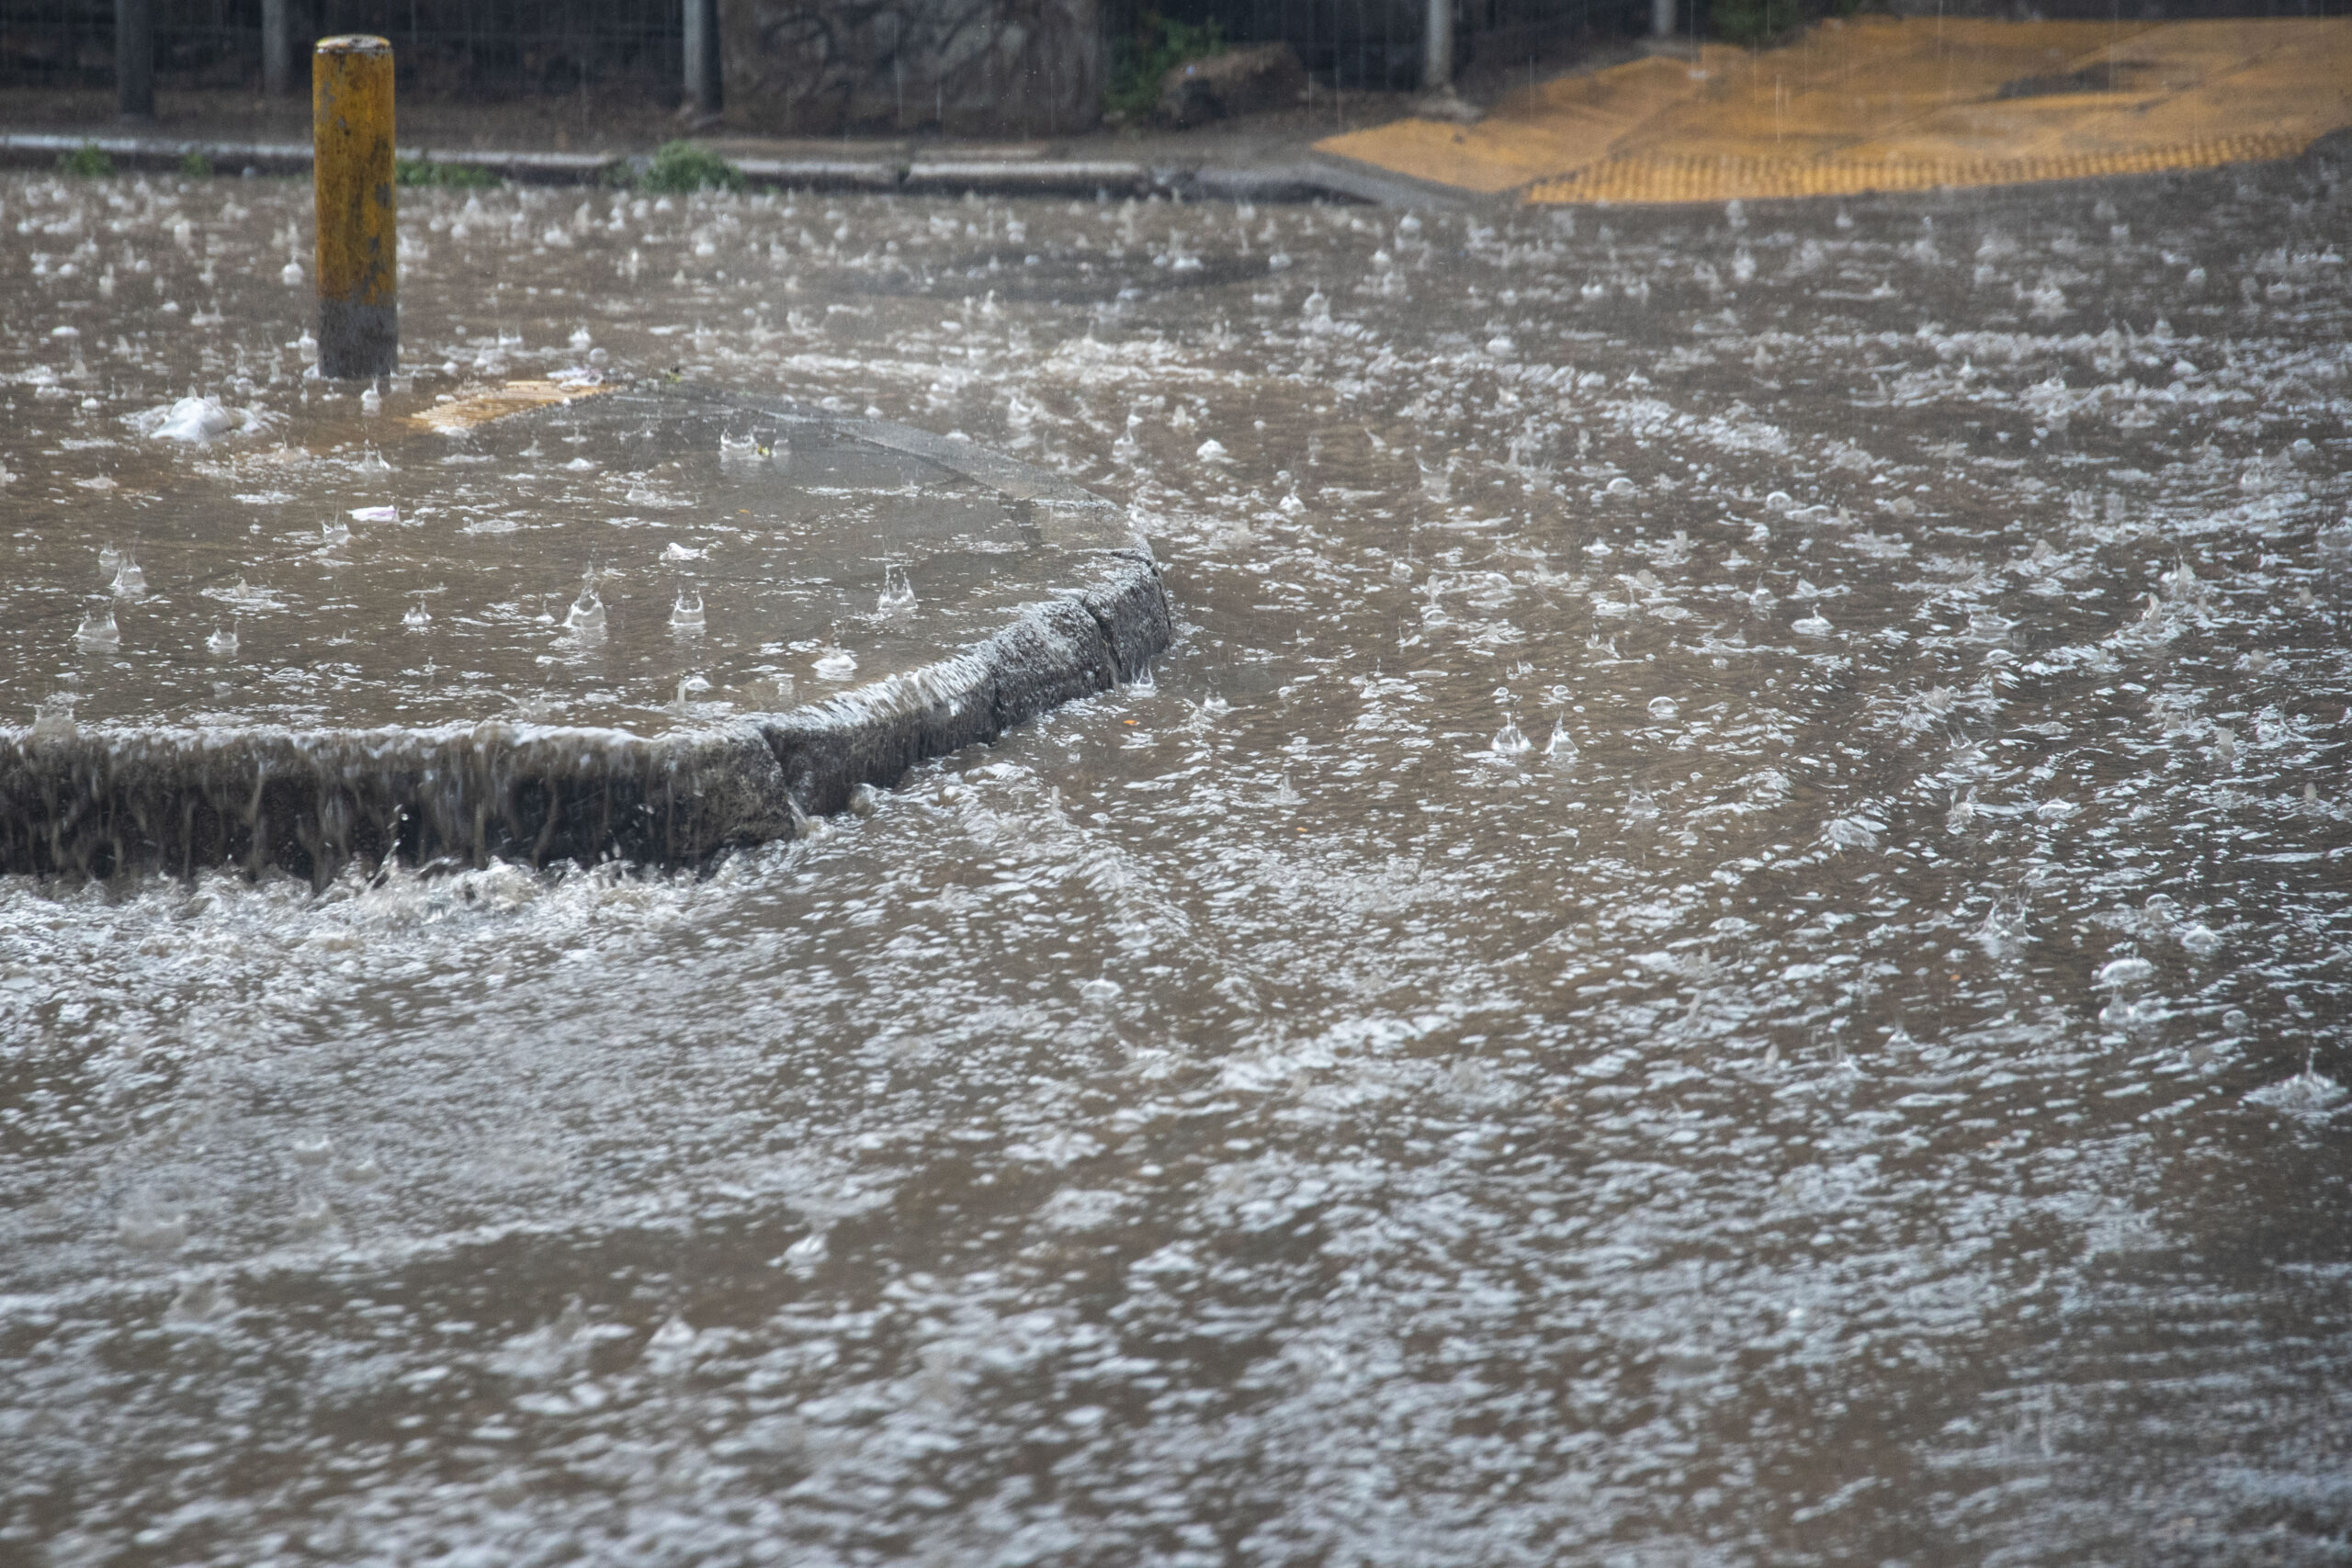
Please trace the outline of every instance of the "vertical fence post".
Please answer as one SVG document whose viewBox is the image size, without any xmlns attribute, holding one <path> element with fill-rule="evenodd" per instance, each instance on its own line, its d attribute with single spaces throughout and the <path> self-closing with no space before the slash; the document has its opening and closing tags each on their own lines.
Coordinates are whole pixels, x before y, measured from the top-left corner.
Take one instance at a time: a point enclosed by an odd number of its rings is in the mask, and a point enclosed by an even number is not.
<svg viewBox="0 0 2352 1568">
<path fill-rule="evenodd" d="M 1441 94 L 1451 87 L 1454 72 L 1454 30 L 1453 0 L 1427 0 L 1422 85 L 1425 91 Z"/>
<path fill-rule="evenodd" d="M 290 91 L 292 72 L 290 22 L 288 14 L 288 0 L 261 0 L 261 36 L 264 95 L 272 97 L 283 96 Z"/>
<path fill-rule="evenodd" d="M 153 0 L 115 0 L 115 59 L 118 92 L 118 110 L 121 118 L 131 120 L 153 119 L 154 39 Z"/>
<path fill-rule="evenodd" d="M 720 53 L 716 0 L 684 0 L 684 100 L 681 115 L 695 120 L 715 117 L 721 108 Z"/>
<path fill-rule="evenodd" d="M 348 35 L 319 39 L 313 58 L 314 188 L 317 231 L 316 276 L 320 300 L 319 369 L 328 378 L 363 378 L 391 375 L 398 364 L 398 342 L 393 58 L 390 41 L 376 36 Z"/>
</svg>

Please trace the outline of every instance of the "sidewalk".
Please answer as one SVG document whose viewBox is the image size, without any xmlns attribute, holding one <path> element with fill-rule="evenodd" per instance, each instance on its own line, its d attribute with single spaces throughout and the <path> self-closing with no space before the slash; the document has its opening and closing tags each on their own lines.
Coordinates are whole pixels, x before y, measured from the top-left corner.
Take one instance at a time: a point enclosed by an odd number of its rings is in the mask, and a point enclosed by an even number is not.
<svg viewBox="0 0 2352 1568">
<path fill-rule="evenodd" d="M 1313 107 L 1240 118 L 1189 131 L 1117 132 L 1012 143 L 896 138 L 775 139 L 731 135 L 721 129 L 692 138 L 738 165 L 752 181 L 841 191 L 1083 196 L 1157 194 L 1206 198 L 1460 204 L 1475 196 L 1314 150 L 1318 140 L 1392 120 L 1409 110 L 1404 95 L 1317 92 Z M 248 93 L 160 93 L 153 124 L 130 128 L 113 118 L 111 96 L 100 92 L 0 91 L 0 165 L 44 167 L 87 141 L 103 148 L 122 166 L 165 170 L 199 152 L 221 173 L 301 174 L 310 166 L 308 97 L 265 100 Z M 641 92 L 614 92 L 593 98 L 521 97 L 499 103 L 454 102 L 420 96 L 401 100 L 398 112 L 401 155 L 474 164 L 513 179 L 539 183 L 594 183 L 684 133 L 672 110 Z"/>
<path fill-rule="evenodd" d="M 1424 206 L 1702 202 L 2027 183 L 2289 158 L 2352 121 L 2352 18 L 2081 23 L 1871 17 L 1822 23 L 1788 46 L 1758 53 L 1719 45 L 1648 50 L 1642 57 L 1508 91 L 1476 124 L 1416 118 L 1408 95 L 1318 92 L 1312 106 L 1180 132 L 1120 132 L 1009 144 L 900 138 L 775 140 L 716 132 L 697 139 L 760 183 L 857 192 L 1351 201 Z M 194 150 L 224 173 L 300 174 L 310 165 L 308 98 L 262 100 L 248 93 L 160 93 L 156 123 L 135 133 L 113 119 L 107 94 L 0 91 L 0 164 L 42 167 L 88 140 L 130 167 L 170 168 Z M 605 89 L 582 96 L 526 96 L 486 104 L 414 96 L 399 107 L 402 154 L 473 164 L 518 181 L 594 184 L 681 134 L 673 112 L 639 89 Z"/>
<path fill-rule="evenodd" d="M 1395 175 L 1533 204 L 1702 202 L 2025 183 L 2295 157 L 2323 135 L 2352 124 L 2352 18 L 2086 23 L 1871 17 L 1822 23 L 1788 46 L 1757 53 L 1713 44 L 1534 85 L 1505 97 L 1476 126 L 1411 118 L 1318 141 L 1317 151 Z"/>
</svg>

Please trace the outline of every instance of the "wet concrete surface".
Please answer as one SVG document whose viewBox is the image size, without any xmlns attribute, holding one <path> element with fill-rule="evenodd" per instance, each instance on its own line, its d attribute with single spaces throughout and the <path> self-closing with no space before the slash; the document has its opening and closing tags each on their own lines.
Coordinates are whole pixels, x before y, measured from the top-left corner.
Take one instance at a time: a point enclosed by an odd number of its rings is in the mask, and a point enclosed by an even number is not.
<svg viewBox="0 0 2352 1568">
<path fill-rule="evenodd" d="M 861 801 L 865 812 L 691 875 L 582 870 L 2 883 L 0 1542 L 33 1562 L 2328 1562 L 2349 1529 L 2346 1180 L 2347 398 L 2345 171 L 2318 159 L 2162 181 L 1801 206 L 1510 216 L 1080 203 L 431 195 L 407 206 L 412 396 L 563 368 L 582 329 L 620 375 L 672 368 L 998 447 L 1128 502 L 1170 573 L 1179 639 L 1152 672 Z M 299 186 L 0 185 L 9 534 L 108 535 L 143 412 L 195 392 L 291 419 L 328 390 L 300 379 Z"/>
</svg>

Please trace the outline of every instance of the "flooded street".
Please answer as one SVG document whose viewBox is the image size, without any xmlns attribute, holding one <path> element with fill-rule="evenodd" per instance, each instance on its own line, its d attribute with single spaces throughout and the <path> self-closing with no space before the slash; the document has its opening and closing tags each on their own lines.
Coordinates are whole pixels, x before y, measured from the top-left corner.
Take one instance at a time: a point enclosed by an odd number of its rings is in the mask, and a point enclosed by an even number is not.
<svg viewBox="0 0 2352 1568">
<path fill-rule="evenodd" d="M 664 373 L 970 438 L 1121 501 L 1166 571 L 1179 637 L 1154 674 L 913 773 L 859 813 L 693 874 L 494 865 L 341 878 L 0 882 L 0 1561 L 42 1564 L 622 1564 L 2326 1563 L 2352 1557 L 2352 298 L 2346 169 L 2305 162 L 2129 182 L 1754 207 L 1491 212 L 549 190 L 402 191 L 404 377 L 365 401 L 308 379 L 310 187 L 297 181 L 0 178 L 0 521 L 8 544 L 3 722 L 202 722 L 209 705 L 315 723 L 339 678 L 379 715 L 434 660 L 435 718 L 489 718 L 521 702 L 583 570 L 624 569 L 605 603 L 668 616 L 683 587 L 656 552 L 723 546 L 727 517 L 646 505 L 618 456 L 546 511 L 499 495 L 500 446 L 391 433 L 396 420 L 514 378 Z M 312 560 L 322 523 L 457 486 L 432 547 L 514 573 L 514 592 L 431 598 L 406 546 Z M 782 595 L 773 677 L 854 642 L 843 601 Z M 601 722 L 659 722 L 671 643 L 620 629 L 649 663 L 590 699 Z M 320 653 L 338 596 L 386 610 L 346 635 L 416 652 Z"/>
</svg>

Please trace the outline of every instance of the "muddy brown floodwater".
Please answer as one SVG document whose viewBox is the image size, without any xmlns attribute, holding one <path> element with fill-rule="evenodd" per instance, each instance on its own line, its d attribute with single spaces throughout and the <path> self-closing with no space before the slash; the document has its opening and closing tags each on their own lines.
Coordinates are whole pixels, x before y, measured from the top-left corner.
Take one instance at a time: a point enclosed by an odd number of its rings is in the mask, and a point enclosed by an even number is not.
<svg viewBox="0 0 2352 1568">
<path fill-rule="evenodd" d="M 373 491 L 460 484 L 526 533 L 477 536 L 547 597 L 609 553 L 667 611 L 659 554 L 723 544 L 717 517 L 631 503 L 625 453 L 556 517 L 413 446 L 379 473 L 390 421 L 505 378 L 665 371 L 976 439 L 1118 499 L 1159 552 L 1182 625 L 1154 675 L 910 776 L 865 814 L 695 873 L 357 870 L 331 886 L 231 877 L 0 884 L 0 1556 L 38 1564 L 949 1563 L 1132 1564 L 2339 1562 L 2352 1536 L 2352 1117 L 2341 1113 L 2352 958 L 2352 468 L 2346 170 L 2318 157 L 2175 179 L 1774 208 L 1507 213 L 551 192 L 403 193 L 407 362 L 375 412 L 305 379 L 307 188 L 272 182 L 0 181 L 0 513 L 8 547 L 7 724 L 74 705 L 204 702 L 204 668 L 254 702 L 311 700 L 324 585 L 214 608 L 181 540 L 242 511 L 260 553 Z M 358 628 L 458 669 L 529 669 L 556 626 L 427 597 L 428 625 Z M 833 612 L 815 602 L 778 658 L 806 682 Z M 516 701 L 490 681 L 436 690 L 436 714 Z M 141 597 L 111 593 L 103 546 L 142 552 Z M 207 666 L 189 641 L 234 609 L 238 649 Z M 74 640 L 110 604 L 117 643 Z"/>
</svg>

